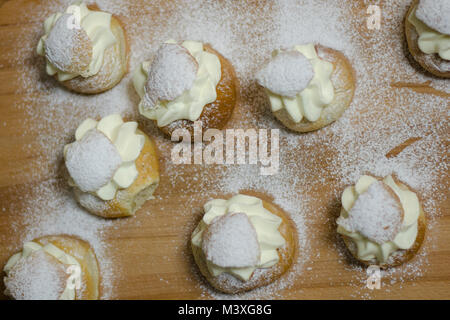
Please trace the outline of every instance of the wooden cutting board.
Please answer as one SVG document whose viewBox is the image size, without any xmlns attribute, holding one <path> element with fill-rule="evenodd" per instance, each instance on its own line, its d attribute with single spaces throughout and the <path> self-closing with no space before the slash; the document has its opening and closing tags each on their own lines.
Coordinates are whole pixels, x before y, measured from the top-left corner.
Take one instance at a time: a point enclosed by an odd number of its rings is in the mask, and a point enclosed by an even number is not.
<svg viewBox="0 0 450 320">
<path fill-rule="evenodd" d="M 203 203 L 207 200 L 201 193 L 201 189 L 193 188 L 189 180 L 198 176 L 200 183 L 211 183 L 212 189 L 222 166 L 204 168 L 200 165 L 179 167 L 179 178 L 176 185 L 168 181 L 170 154 L 166 149 L 160 153 L 161 181 L 155 200 L 147 202 L 135 218 L 118 222 L 116 227 L 107 227 L 104 233 L 104 241 L 110 243 L 112 259 L 120 272 L 114 278 L 113 298 L 132 299 L 194 299 L 210 297 L 211 290 L 197 274 L 189 248 L 188 238 L 200 216 Z M 435 183 L 441 186 L 437 191 L 435 205 L 441 215 L 437 217 L 433 232 L 432 243 L 427 243 L 427 263 L 420 276 L 404 276 L 400 282 L 383 279 L 381 290 L 367 290 L 364 283 L 354 279 L 364 279 L 364 271 L 354 269 L 355 261 L 343 257 L 335 245 L 336 240 L 335 227 L 328 218 L 337 216 L 339 209 L 339 198 L 328 199 L 339 182 L 331 175 L 320 184 L 311 181 L 317 199 L 322 194 L 323 199 L 312 204 L 309 209 L 316 214 L 307 221 L 308 228 L 315 235 L 309 239 L 310 254 L 292 284 L 279 292 L 276 298 L 301 299 L 333 299 L 356 298 L 397 299 L 446 299 L 450 298 L 450 203 L 448 199 L 448 174 Z M 26 95 L 17 79 L 24 61 L 13 60 L 16 50 L 22 46 L 35 46 L 36 43 L 18 41 L 29 26 L 44 22 L 22 17 L 21 10 L 33 10 L 41 2 L 36 0 L 20 0 L 8 1 L 0 0 L 0 211 L 0 233 L 3 240 L 0 244 L 0 268 L 14 252 L 11 248 L 19 248 L 20 229 L 16 230 L 12 225 L 20 225 L 16 212 L 26 209 L 21 206 L 22 196 L 33 191 L 33 187 L 55 178 L 54 174 L 42 161 L 42 153 L 36 135 L 23 120 L 29 116 L 26 109 L 17 108 L 16 103 Z M 436 95 L 450 98 L 448 91 L 436 90 L 427 83 L 413 83 L 406 78 L 403 82 L 396 83 L 391 89 L 406 96 L 409 90 L 418 91 L 431 98 Z M 303 146 L 311 152 L 311 157 L 334 157 L 326 149 Z M 327 161 L 317 161 L 316 167 L 317 172 L 327 172 Z M 351 14 L 364 15 L 366 9 L 361 1 Z M 166 139 L 154 131 L 157 143 L 166 146 L 170 144 Z M 237 110 L 229 127 L 233 126 L 245 112 Z M 436 139 L 448 140 L 448 125 Z M 448 152 L 438 156 L 448 162 Z M 135 1 L 136 8 L 144 5 L 142 1 Z M 170 15 L 170 10 L 162 11 L 157 14 Z M 394 72 L 397 67 L 395 63 L 388 67 Z M 133 22 L 124 18 L 125 24 Z M 407 146 L 415 141 L 405 141 Z M 251 2 L 253 6 L 258 6 L 258 2 Z M 224 195 L 218 190 L 217 196 Z M 185 209 L 186 202 L 191 208 Z M 368 46 L 377 45 L 369 42 Z"/>
</svg>

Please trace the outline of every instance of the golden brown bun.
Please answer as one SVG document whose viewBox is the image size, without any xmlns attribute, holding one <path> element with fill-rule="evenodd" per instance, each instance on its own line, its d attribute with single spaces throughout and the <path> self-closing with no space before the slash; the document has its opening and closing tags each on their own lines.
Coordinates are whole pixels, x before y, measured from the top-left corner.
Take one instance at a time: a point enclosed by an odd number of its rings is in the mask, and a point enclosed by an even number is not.
<svg viewBox="0 0 450 320">
<path fill-rule="evenodd" d="M 128 70 L 128 58 L 129 50 L 124 29 L 117 17 L 113 16 L 111 18 L 111 29 L 117 41 L 114 45 L 105 50 L 103 61 L 103 64 L 100 70 L 96 75 L 86 78 L 79 76 L 69 80 L 61 82 L 64 86 L 73 91 L 86 94 L 97 94 L 109 90 L 119 83 Z M 89 10 L 95 10 L 99 11 L 96 6 L 89 6 Z"/>
<path fill-rule="evenodd" d="M 199 119 L 196 121 L 202 121 L 202 127 L 204 131 L 210 128 L 221 129 L 224 127 L 230 118 L 237 101 L 237 93 L 238 81 L 233 67 L 230 62 L 208 44 L 204 44 L 204 50 L 215 55 L 219 58 L 221 66 L 221 79 L 216 87 L 217 97 L 215 101 L 206 105 L 204 107 Z M 193 138 L 193 121 L 187 120 L 177 120 L 164 127 L 160 127 L 160 130 L 170 137 L 175 129 L 182 128 L 188 129 Z"/>
<path fill-rule="evenodd" d="M 410 52 L 414 59 L 426 70 L 436 76 L 446 78 L 450 78 L 450 62 L 443 59 L 437 54 L 427 54 L 421 51 L 418 45 L 418 34 L 414 26 L 408 20 L 409 16 L 413 10 L 418 4 L 420 0 L 415 0 L 411 5 L 405 17 L 405 33 L 408 46 Z"/>
<path fill-rule="evenodd" d="M 357 248 L 352 239 L 344 235 L 342 235 L 345 244 L 354 258 L 363 264 L 367 266 L 373 265 L 377 265 L 384 269 L 398 266 L 412 259 L 416 255 L 420 248 L 424 240 L 425 236 L 426 224 L 426 220 L 424 212 L 420 203 L 420 214 L 418 218 L 418 231 L 415 242 L 411 248 L 407 250 L 399 249 L 395 254 L 389 258 L 387 263 L 380 264 L 376 259 L 373 259 L 368 261 L 362 260 L 357 257 Z M 393 177 L 394 181 L 401 189 L 406 190 L 413 191 L 404 184 L 399 182 L 396 178 Z"/>
<path fill-rule="evenodd" d="M 263 201 L 264 207 L 272 213 L 280 217 L 282 222 L 278 230 L 286 241 L 284 247 L 277 249 L 280 259 L 278 263 L 271 267 L 266 269 L 256 269 L 249 280 L 245 282 L 238 279 L 231 275 L 224 273 L 216 277 L 211 275 L 207 267 L 205 256 L 201 248 L 191 244 L 194 258 L 202 274 L 211 285 L 218 290 L 225 293 L 235 294 L 247 291 L 270 284 L 279 278 L 289 269 L 292 264 L 296 254 L 296 232 L 292 222 L 285 212 L 267 201 Z"/>
<path fill-rule="evenodd" d="M 143 204 L 147 200 L 151 199 L 154 191 L 157 187 L 159 183 L 159 166 L 156 146 L 152 139 L 138 129 L 137 133 L 142 134 L 145 138 L 145 143 L 139 156 L 136 160 L 136 167 L 138 172 L 138 176 L 131 186 L 125 189 L 118 190 L 114 199 L 107 201 L 103 201 L 99 198 L 91 194 L 82 192 L 79 188 L 74 187 L 75 196 L 80 205 L 86 209 L 92 214 L 106 218 L 114 218 L 132 216 Z"/>
<path fill-rule="evenodd" d="M 327 106 L 323 108 L 320 118 L 317 121 L 311 122 L 304 118 L 298 123 L 294 122 L 289 115 L 286 109 L 284 108 L 274 112 L 275 117 L 288 128 L 297 132 L 308 132 L 317 130 L 337 120 L 350 105 L 355 91 L 355 81 L 353 68 L 347 58 L 340 52 L 336 50 L 319 45 L 315 45 L 319 57 L 333 64 L 333 72 L 331 78 L 333 84 L 335 96 L 332 102 Z"/>
<path fill-rule="evenodd" d="M 75 289 L 75 300 L 97 300 L 100 295 L 100 277 L 97 259 L 95 253 L 87 242 L 72 236 L 66 235 L 58 235 L 56 236 L 45 236 L 31 241 L 44 246 L 50 243 L 66 253 L 76 259 L 80 265 L 81 269 L 81 277 L 82 289 Z M 63 266 L 64 273 L 67 269 L 66 266 L 55 258 L 51 258 L 52 263 L 59 264 Z M 60 285 L 66 285 L 65 280 Z"/>
</svg>

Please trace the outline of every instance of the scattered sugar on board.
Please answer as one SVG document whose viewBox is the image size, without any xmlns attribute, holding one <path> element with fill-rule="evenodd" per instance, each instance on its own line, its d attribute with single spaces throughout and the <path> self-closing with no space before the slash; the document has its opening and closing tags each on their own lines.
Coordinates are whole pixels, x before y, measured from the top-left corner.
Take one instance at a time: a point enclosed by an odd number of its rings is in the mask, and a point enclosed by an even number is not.
<svg viewBox="0 0 450 320">
<path fill-rule="evenodd" d="M 205 201 L 220 193 L 235 193 L 242 189 L 253 189 L 273 197 L 275 203 L 290 214 L 297 228 L 299 255 L 290 272 L 272 285 L 238 296 L 223 295 L 213 290 L 197 275 L 195 265 L 186 279 L 194 286 L 201 286 L 204 298 L 282 298 L 290 293 L 285 289 L 306 285 L 317 278 L 314 259 L 320 260 L 325 253 L 320 254 L 317 243 L 322 243 L 325 235 L 313 226 L 318 223 L 326 224 L 330 233 L 334 235 L 332 226 L 336 217 L 327 215 L 331 200 L 339 197 L 346 185 L 353 184 L 360 175 L 369 172 L 380 177 L 392 173 L 415 190 L 423 202 L 431 231 L 439 218 L 438 204 L 446 194 L 441 192 L 448 189 L 440 177 L 445 176 L 448 161 L 440 157 L 446 147 L 440 138 L 446 132 L 447 100 L 445 96 L 422 94 L 407 88 L 394 88 L 392 84 L 403 82 L 420 83 L 445 93 L 450 91 L 448 81 L 431 78 L 418 70 L 405 56 L 402 22 L 408 4 L 392 1 L 382 4 L 382 28 L 358 33 L 358 28 L 366 23 L 365 9 L 373 1 L 364 1 L 364 7 L 357 2 L 325 1 L 289 1 L 251 5 L 244 1 L 185 2 L 165 1 L 148 3 L 145 8 L 129 2 L 100 0 L 96 2 L 102 9 L 118 14 L 125 23 L 131 46 L 130 71 L 153 55 L 161 43 L 169 38 L 198 40 L 210 43 L 234 64 L 240 81 L 242 102 L 228 127 L 239 128 L 277 128 L 281 130 L 280 139 L 281 149 L 279 174 L 272 176 L 260 176 L 257 166 L 207 166 L 215 172 L 218 181 L 211 181 L 210 174 L 205 173 L 202 166 L 178 166 L 168 163 L 163 165 L 162 178 L 167 180 L 168 186 L 182 185 L 180 192 L 189 192 L 192 188 L 204 194 Z M 130 73 L 113 89 L 103 94 L 92 96 L 79 95 L 67 91 L 45 74 L 45 64 L 35 55 L 35 46 L 42 33 L 42 22 L 51 13 L 64 10 L 72 1 L 47 1 L 45 5 L 34 5 L 22 15 L 31 22 L 21 33 L 16 51 L 4 57 L 20 67 L 19 82 L 22 99 L 16 106 L 27 113 L 28 130 L 23 136 L 35 135 L 37 140 L 28 146 L 28 152 L 38 149 L 41 158 L 37 162 L 42 169 L 32 173 L 32 180 L 57 176 L 62 157 L 62 146 L 72 141 L 75 128 L 87 117 L 102 117 L 114 112 L 136 120 L 139 99 L 132 86 Z M 264 103 L 263 94 L 253 78 L 273 49 L 307 43 L 311 41 L 341 50 L 351 61 L 357 75 L 357 91 L 352 105 L 337 122 L 315 133 L 302 135 L 290 133 L 274 120 Z M 70 233 L 89 241 L 98 255 L 103 279 L 104 297 L 115 297 L 113 289 L 115 278 L 122 277 L 120 266 L 114 259 L 114 251 L 105 240 L 114 228 L 119 229 L 124 222 L 97 219 L 78 207 L 64 182 L 52 179 L 22 196 L 23 208 L 17 207 L 17 218 L 11 227 L 22 235 L 10 247 L 12 253 L 20 247 L 23 241 L 50 233 Z M 429 231 L 423 250 L 411 263 L 384 274 L 386 287 L 393 281 L 395 288 L 402 288 L 402 283 L 425 275 L 428 263 L 427 253 L 433 246 L 434 233 Z M 352 286 L 352 297 L 371 298 L 373 294 L 365 288 L 366 270 L 346 258 L 346 253 L 337 236 L 333 240 L 335 250 L 328 253 L 332 258 L 335 253 L 345 269 L 341 274 L 350 274 L 349 283 L 342 283 L 338 277 L 333 282 Z M 153 126 L 138 118 L 150 134 L 154 135 L 162 155 L 168 158 L 171 144 Z M 422 138 L 389 160 L 383 155 L 412 136 Z M 188 241 L 194 222 L 186 227 L 182 241 Z M 320 172 L 315 171 L 317 162 L 326 163 L 325 169 Z M 318 144 L 326 157 L 319 157 L 314 151 Z M 198 202 L 189 201 L 180 207 L 200 206 Z M 184 211 L 186 215 L 199 214 L 196 208 Z M 325 187 L 320 198 L 316 192 Z M 14 204 L 9 204 L 8 212 L 15 208 Z M 147 13 L 151 13 L 153 20 L 149 22 Z M 334 211 L 339 203 L 333 203 Z"/>
</svg>

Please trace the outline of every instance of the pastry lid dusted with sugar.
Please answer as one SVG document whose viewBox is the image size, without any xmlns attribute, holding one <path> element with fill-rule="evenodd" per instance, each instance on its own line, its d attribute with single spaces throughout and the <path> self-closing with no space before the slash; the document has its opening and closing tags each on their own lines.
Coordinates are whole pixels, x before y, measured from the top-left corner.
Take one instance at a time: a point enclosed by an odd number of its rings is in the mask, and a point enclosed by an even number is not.
<svg viewBox="0 0 450 320">
<path fill-rule="evenodd" d="M 260 250 L 255 229 L 245 213 L 231 213 L 214 219 L 203 234 L 202 248 L 207 260 L 214 264 L 223 268 L 237 268 L 250 267 L 258 264 L 260 257 Z"/>
<path fill-rule="evenodd" d="M 272 55 L 272 59 L 257 75 L 257 82 L 265 88 L 270 102 L 272 112 L 285 111 L 290 119 L 294 123 L 318 121 L 321 116 L 323 109 L 333 101 L 335 94 L 331 77 L 334 69 L 333 64 L 319 57 L 317 49 L 315 44 L 311 43 L 304 45 L 299 45 L 287 50 L 275 50 Z"/>
<path fill-rule="evenodd" d="M 261 199 L 246 195 L 238 194 L 227 200 L 221 199 L 214 199 L 204 204 L 205 214 L 202 220 L 192 235 L 192 244 L 200 248 L 205 255 L 209 272 L 215 277 L 225 273 L 232 275 L 243 281 L 248 281 L 257 268 L 270 268 L 279 262 L 278 249 L 284 246 L 286 242 L 278 229 L 283 220 L 265 208 Z"/>
<path fill-rule="evenodd" d="M 291 97 L 295 97 L 300 92 L 305 89 L 313 77 L 314 73 L 311 63 L 303 54 L 295 50 L 288 51 L 284 51 L 279 53 L 262 69 L 258 73 L 256 77 L 259 84 L 272 92 L 282 96 Z"/>
<path fill-rule="evenodd" d="M 140 154 L 145 142 L 145 137 L 137 131 L 137 122 L 124 122 L 119 114 L 112 114 L 98 121 L 88 118 L 77 129 L 75 135 L 76 141 L 65 146 L 64 151 L 65 162 L 70 176 L 69 183 L 84 192 L 90 192 L 103 200 L 112 200 L 115 196 L 117 190 L 127 188 L 137 179 L 138 173 L 135 162 Z"/>
<path fill-rule="evenodd" d="M 112 31 L 111 24 L 112 15 L 108 13 L 95 10 L 90 10 L 81 0 L 68 7 L 64 13 L 59 12 L 55 13 L 48 17 L 44 23 L 44 34 L 40 39 L 37 48 L 37 53 L 46 58 L 46 70 L 48 75 L 56 75 L 59 81 L 67 81 L 79 76 L 86 78 L 98 74 L 103 64 L 105 51 L 112 46 L 118 41 Z"/>
<path fill-rule="evenodd" d="M 145 117 L 156 121 L 159 127 L 164 127 L 177 120 L 186 120 L 195 121 L 199 119 L 206 105 L 217 100 L 217 86 L 222 78 L 221 62 L 217 55 L 208 51 L 201 42 L 187 40 L 180 43 L 172 39 L 167 41 L 161 46 L 152 60 L 142 62 L 139 68 L 135 70 L 133 77 L 133 84 L 141 99 L 139 106 L 139 112 Z"/>
<path fill-rule="evenodd" d="M 184 91 L 191 89 L 197 74 L 198 64 L 194 58 L 187 49 L 182 46 L 175 43 L 164 43 L 158 50 L 148 72 L 148 77 L 145 87 L 144 108 L 153 108 L 158 101 L 170 101 L 175 99 L 181 95 Z"/>
<path fill-rule="evenodd" d="M 19 260 L 7 274 L 5 279 L 5 283 L 7 294 L 17 300 L 58 300 L 62 295 L 66 287 L 67 280 L 69 276 L 66 272 L 66 267 L 49 254 L 42 250 L 37 250 L 25 258 Z"/>
<path fill-rule="evenodd" d="M 348 231 L 360 233 L 369 239 L 380 244 L 393 240 L 400 230 L 403 220 L 404 213 L 399 199 L 391 188 L 380 180 L 371 184 L 367 190 L 359 196 L 348 213 L 348 218 L 340 218 L 338 223 Z"/>
<path fill-rule="evenodd" d="M 101 132 L 95 129 L 91 129 L 79 140 L 71 144 L 67 147 L 65 155 L 66 165 L 70 175 L 78 187 L 85 192 L 92 192 L 98 190 L 110 181 L 121 164 L 122 160 L 118 151 L 110 139 Z"/>
<path fill-rule="evenodd" d="M 416 11 L 416 15 L 418 19 L 419 19 L 431 28 L 436 30 L 443 34 L 450 35 L 450 0 L 420 0 Z"/>
<path fill-rule="evenodd" d="M 48 36 L 45 41 L 45 55 L 48 61 L 59 70 L 67 73 L 88 74 L 88 69 L 92 58 L 93 48 L 93 44 L 85 30 L 81 28 L 69 27 L 70 23 L 73 18 L 72 14 L 63 14 L 55 23 Z"/>
<path fill-rule="evenodd" d="M 344 241 L 352 253 L 358 260 L 369 263 L 375 263 L 385 266 L 394 266 L 402 263 L 406 258 L 410 259 L 418 250 L 423 239 L 424 225 L 424 218 L 417 195 L 403 184 L 392 177 L 388 176 L 381 180 L 368 175 L 362 175 L 355 185 L 347 187 L 342 194 L 342 207 L 340 215 L 337 221 L 338 226 L 337 231 L 344 236 Z"/>
<path fill-rule="evenodd" d="M 254 289 L 272 283 L 288 270 L 292 263 L 296 251 L 295 234 L 289 223 L 289 218 L 283 211 L 271 203 L 256 197 L 242 194 L 238 194 L 228 199 L 215 199 L 207 202 L 204 206 L 205 214 L 192 234 L 191 241 L 194 258 L 201 272 L 213 287 L 225 293 L 238 293 Z"/>
</svg>

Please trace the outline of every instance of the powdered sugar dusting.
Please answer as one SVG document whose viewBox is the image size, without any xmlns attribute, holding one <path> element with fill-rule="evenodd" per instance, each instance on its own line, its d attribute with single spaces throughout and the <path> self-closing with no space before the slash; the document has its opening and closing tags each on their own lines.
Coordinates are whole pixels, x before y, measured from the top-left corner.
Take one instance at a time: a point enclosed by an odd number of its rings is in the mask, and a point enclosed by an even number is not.
<svg viewBox="0 0 450 320">
<path fill-rule="evenodd" d="M 19 115 L 24 113 L 24 154 L 35 160 L 33 170 L 14 173 L 16 178 L 28 174 L 26 181 L 47 181 L 34 186 L 11 188 L 12 200 L 2 204 L 5 216 L 15 231 L 14 239 L 1 234 L 0 238 L 12 255 L 24 242 L 42 235 L 65 233 L 76 235 L 92 244 L 98 257 L 102 276 L 102 298 L 127 297 L 127 278 L 149 266 L 166 266 L 171 271 L 157 276 L 163 283 L 158 288 L 164 297 L 180 297 L 180 284 L 186 289 L 185 294 L 193 298 L 324 298 L 421 297 L 414 289 L 414 280 L 433 275 L 434 249 L 444 245 L 439 242 L 440 208 L 446 199 L 448 163 L 446 151 L 449 81 L 426 76 L 417 65 L 411 64 L 406 53 L 402 23 L 409 3 L 398 1 L 384 1 L 381 6 L 382 22 L 380 30 L 366 29 L 367 7 L 374 1 L 266 1 L 154 1 L 141 4 L 137 1 L 96 0 L 100 8 L 118 15 L 125 26 L 130 44 L 130 72 L 154 54 L 164 39 L 191 39 L 209 43 L 233 63 L 239 79 L 241 102 L 227 127 L 234 128 L 280 128 L 280 170 L 275 176 L 260 176 L 256 165 L 178 166 L 170 163 L 171 142 L 149 123 L 140 119 L 140 125 L 155 138 L 162 159 L 161 182 L 155 200 L 164 216 L 154 233 L 165 232 L 167 255 L 160 258 L 149 255 L 130 265 L 128 258 L 133 254 L 111 246 L 114 236 L 123 232 L 131 237 L 148 229 L 133 228 L 139 223 L 149 228 L 155 216 L 151 202 L 135 218 L 116 221 L 106 221 L 88 214 L 75 203 L 72 193 L 59 176 L 63 146 L 72 141 L 75 129 L 86 117 L 97 118 L 113 113 L 136 119 L 139 99 L 131 85 L 131 72 L 112 90 L 94 97 L 70 93 L 45 74 L 45 63 L 35 55 L 36 44 L 42 34 L 42 23 L 49 14 L 64 10 L 72 1 L 51 0 L 22 9 L 19 22 L 29 22 L 1 56 L 0 65 L 13 64 L 17 71 L 17 93 L 23 98 L 14 105 Z M 272 285 L 237 296 L 223 295 L 214 290 L 203 281 L 186 247 L 200 209 L 207 200 L 238 192 L 243 189 L 252 189 L 267 195 L 293 219 L 298 233 L 298 254 L 290 271 Z M 428 223 L 425 243 L 416 258 L 402 267 L 383 272 L 382 290 L 372 291 L 365 287 L 367 272 L 350 258 L 336 233 L 335 223 L 340 207 L 339 199 L 345 186 L 355 183 L 360 176 L 367 173 L 382 177 L 392 173 L 417 193 L 424 207 Z M 255 84 L 255 75 L 273 49 L 312 42 L 343 51 L 355 69 L 357 84 L 354 101 L 341 119 L 320 131 L 302 135 L 287 132 L 272 116 L 261 89 Z M 421 137 L 392 159 L 384 157 L 390 150 L 412 137 Z M 175 201 L 171 192 L 175 187 L 181 201 Z M 191 268 L 173 269 L 190 261 Z M 142 291 L 142 297 L 159 297 Z M 6 127 L 17 124 L 7 119 Z M 334 286 L 329 291 L 323 284 Z M 431 88 L 435 94 L 425 93 Z"/>
</svg>

